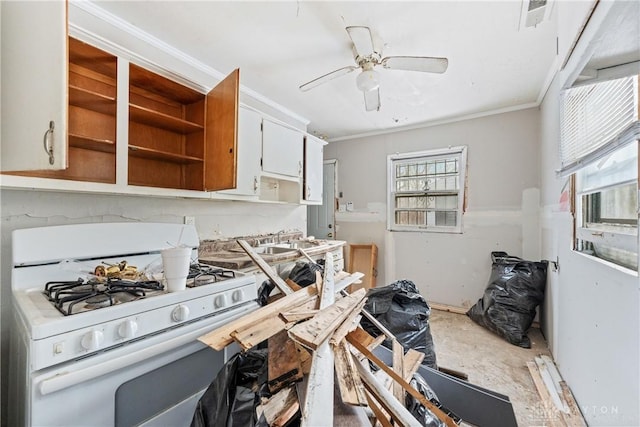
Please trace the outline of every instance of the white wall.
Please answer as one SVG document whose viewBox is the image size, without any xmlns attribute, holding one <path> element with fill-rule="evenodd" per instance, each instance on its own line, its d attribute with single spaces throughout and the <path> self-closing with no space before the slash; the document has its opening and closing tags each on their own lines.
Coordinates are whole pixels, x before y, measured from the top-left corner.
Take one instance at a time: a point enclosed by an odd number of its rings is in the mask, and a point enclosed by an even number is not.
<svg viewBox="0 0 640 427">
<path fill-rule="evenodd" d="M 555 170 L 559 168 L 558 149 L 560 131 L 559 118 L 559 94 L 562 86 L 585 65 L 591 41 L 598 43 L 603 34 L 613 30 L 614 18 L 611 25 L 605 23 L 603 11 L 611 10 L 613 2 L 601 2 L 589 23 L 566 68 L 556 76 L 541 105 L 541 237 L 542 257 L 559 260 L 559 271 L 548 276 L 546 298 L 543 317 L 543 329 L 561 373 L 571 389 L 589 425 L 602 426 L 640 426 L 640 318 L 639 281 L 637 275 L 603 262 L 582 255 L 571 250 L 572 230 L 572 215 L 558 203 L 567 179 L 556 177 Z M 576 19 L 568 12 L 560 17 L 560 22 L 576 23 Z"/>
<path fill-rule="evenodd" d="M 1 238 L 0 255 L 1 274 L 0 278 L 1 330 L 0 334 L 2 349 L 0 356 L 2 373 L 8 373 L 9 329 L 12 307 L 10 290 L 11 272 L 11 232 L 16 229 L 67 224 L 99 222 L 126 222 L 130 221 L 182 223 L 184 215 L 194 216 L 200 239 L 213 239 L 245 235 L 274 233 L 280 230 L 297 230 L 306 232 L 306 206 L 226 201 L 210 201 L 170 198 L 113 195 L 96 195 L 77 193 L 9 190 L 3 189 L 0 193 Z M 7 375 L 2 375 L 2 396 L 7 397 Z M 6 415 L 6 402 L 2 402 L 2 414 Z"/>
<path fill-rule="evenodd" d="M 523 231 L 531 230 L 530 223 L 537 223 L 537 188 L 539 184 L 539 152 L 538 147 L 539 109 L 529 109 L 425 128 L 332 143 L 325 147 L 325 159 L 338 159 L 338 190 L 343 193 L 340 203 L 354 202 L 355 213 L 342 213 L 337 216 L 337 237 L 350 243 L 375 243 L 378 247 L 378 285 L 386 285 L 397 279 L 411 279 L 429 301 L 467 307 L 481 297 L 490 273 L 490 253 L 499 249 L 520 257 L 524 251 L 529 255 L 538 255 L 539 251 L 534 232 L 530 242 L 522 242 Z M 464 233 L 459 235 L 451 234 L 386 232 L 386 163 L 388 154 L 441 148 L 449 146 L 468 145 L 468 208 L 463 220 Z M 523 194 L 535 197 L 536 203 L 525 202 L 526 212 L 522 212 Z"/>
</svg>

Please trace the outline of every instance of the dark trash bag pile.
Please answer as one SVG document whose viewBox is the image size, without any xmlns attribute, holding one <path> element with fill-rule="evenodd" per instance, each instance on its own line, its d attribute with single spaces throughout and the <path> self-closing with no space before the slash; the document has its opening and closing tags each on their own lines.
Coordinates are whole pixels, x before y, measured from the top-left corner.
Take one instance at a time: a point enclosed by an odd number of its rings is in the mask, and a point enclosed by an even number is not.
<svg viewBox="0 0 640 427">
<path fill-rule="evenodd" d="M 324 269 L 323 265 L 325 260 L 320 260 L 316 263 L 301 261 L 298 260 L 287 277 L 297 284 L 302 287 L 306 287 L 315 283 L 316 279 L 316 270 L 323 274 Z M 269 296 L 275 287 L 271 280 L 264 280 L 258 290 L 258 303 L 262 306 L 267 305 L 268 299 Z"/>
<path fill-rule="evenodd" d="M 410 348 L 426 354 L 422 363 L 432 368 L 437 368 L 435 351 L 429 323 L 430 308 L 425 299 L 421 296 L 413 282 L 406 280 L 400 280 L 386 286 L 370 289 L 367 294 L 367 302 L 364 308 L 371 314 L 391 332 L 406 349 Z M 370 335 L 377 336 L 382 333 L 364 316 L 361 321 L 361 325 Z M 392 347 L 388 339 L 383 343 L 388 349 Z"/>
<path fill-rule="evenodd" d="M 270 396 L 266 385 L 268 377 L 268 349 L 259 349 L 235 354 L 223 367 L 198 402 L 190 427 L 228 427 L 267 426 L 264 416 L 257 418 L 255 408 L 260 402 L 260 396 Z"/>
<path fill-rule="evenodd" d="M 531 343 L 526 333 L 531 326 L 536 313 L 536 307 L 543 302 L 546 282 L 547 261 L 526 261 L 514 256 L 510 256 L 504 252 L 492 252 L 492 269 L 489 281 L 482 298 L 466 313 L 474 322 L 498 334 L 512 344 L 525 348 L 531 348 Z"/>
</svg>

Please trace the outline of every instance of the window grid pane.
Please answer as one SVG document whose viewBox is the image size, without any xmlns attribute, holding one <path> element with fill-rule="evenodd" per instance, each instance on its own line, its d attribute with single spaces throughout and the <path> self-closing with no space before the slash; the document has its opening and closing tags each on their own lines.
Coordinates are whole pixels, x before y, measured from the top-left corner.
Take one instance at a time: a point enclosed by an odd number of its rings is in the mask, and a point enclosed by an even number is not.
<svg viewBox="0 0 640 427">
<path fill-rule="evenodd" d="M 392 184 L 395 191 L 391 198 L 392 208 L 391 216 L 396 226 L 425 228 L 455 228 L 459 226 L 458 218 L 460 214 L 459 197 L 461 196 L 460 181 L 461 166 L 460 165 L 461 153 L 450 156 L 437 155 L 431 156 L 426 155 L 420 158 L 392 160 L 393 179 Z"/>
</svg>

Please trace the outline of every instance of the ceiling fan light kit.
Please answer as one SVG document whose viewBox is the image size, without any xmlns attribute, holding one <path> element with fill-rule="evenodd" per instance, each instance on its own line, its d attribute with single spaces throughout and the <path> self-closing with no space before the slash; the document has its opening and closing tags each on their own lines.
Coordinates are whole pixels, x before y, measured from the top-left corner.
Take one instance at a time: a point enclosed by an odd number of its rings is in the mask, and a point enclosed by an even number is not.
<svg viewBox="0 0 640 427">
<path fill-rule="evenodd" d="M 306 91 L 359 68 L 363 71 L 356 78 L 356 87 L 363 92 L 366 111 L 380 111 L 380 98 L 379 94 L 380 78 L 379 73 L 373 69 L 380 64 L 384 69 L 414 71 L 433 73 L 444 73 L 448 66 L 447 58 L 412 56 L 390 56 L 381 59 L 381 53 L 376 51 L 370 29 L 364 26 L 350 26 L 345 28 L 351 38 L 354 57 L 357 67 L 351 66 L 340 68 L 310 81 L 299 87 L 301 91 Z"/>
<path fill-rule="evenodd" d="M 361 73 L 356 77 L 356 84 L 359 90 L 366 92 L 378 89 L 380 84 L 379 77 L 378 73 L 372 69 L 361 71 Z"/>
</svg>

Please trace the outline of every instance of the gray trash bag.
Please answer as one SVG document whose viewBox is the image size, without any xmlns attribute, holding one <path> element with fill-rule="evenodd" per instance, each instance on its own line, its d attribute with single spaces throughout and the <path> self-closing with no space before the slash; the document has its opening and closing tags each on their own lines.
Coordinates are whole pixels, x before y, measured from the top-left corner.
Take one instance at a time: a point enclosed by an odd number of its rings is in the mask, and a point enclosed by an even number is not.
<svg viewBox="0 0 640 427">
<path fill-rule="evenodd" d="M 536 315 L 536 307 L 543 302 L 546 283 L 547 261 L 534 262 L 511 256 L 504 252 L 492 252 L 492 271 L 483 297 L 473 306 L 466 313 L 473 321 L 506 339 L 510 343 L 525 348 L 531 348 L 531 343 L 527 333 Z"/>
<path fill-rule="evenodd" d="M 429 324 L 430 308 L 425 298 L 421 296 L 413 282 L 406 280 L 399 280 L 389 285 L 370 289 L 367 294 L 368 300 L 364 308 L 370 313 L 391 332 L 406 349 L 413 349 L 426 354 L 422 364 L 437 369 L 435 350 Z M 377 336 L 382 333 L 364 316 L 361 321 L 361 325 L 370 335 Z M 386 339 L 383 346 L 392 349 L 392 344 Z"/>
</svg>

